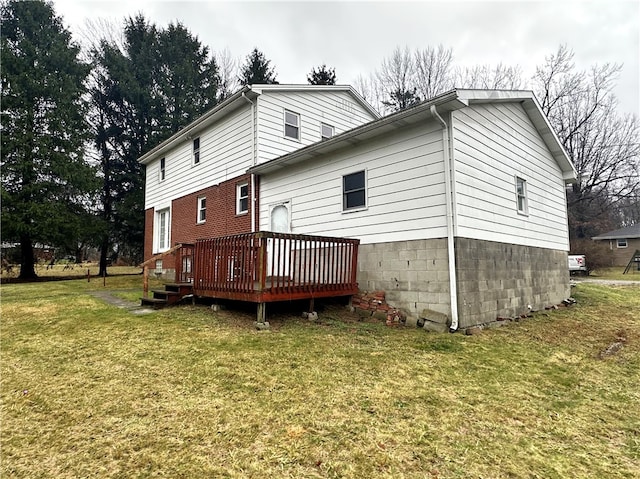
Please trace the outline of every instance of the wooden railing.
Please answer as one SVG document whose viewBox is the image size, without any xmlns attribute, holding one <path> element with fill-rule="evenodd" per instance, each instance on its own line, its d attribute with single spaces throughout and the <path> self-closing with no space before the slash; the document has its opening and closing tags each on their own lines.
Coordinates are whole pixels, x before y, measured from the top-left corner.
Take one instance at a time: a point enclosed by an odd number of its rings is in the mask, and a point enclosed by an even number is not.
<svg viewBox="0 0 640 479">
<path fill-rule="evenodd" d="M 182 283 L 192 282 L 193 278 L 193 266 L 194 244 L 178 244 L 166 251 L 155 255 L 139 265 L 143 270 L 143 297 L 148 298 L 149 283 L 148 279 L 150 266 L 155 266 L 156 262 L 164 259 L 170 256 L 174 256 L 175 266 L 175 282 Z"/>
<path fill-rule="evenodd" d="M 325 296 L 335 296 L 355 294 L 357 287 L 356 277 L 359 240 L 352 239 L 262 232 L 198 240 L 195 245 L 193 282 L 196 295 L 262 302 Z"/>
</svg>

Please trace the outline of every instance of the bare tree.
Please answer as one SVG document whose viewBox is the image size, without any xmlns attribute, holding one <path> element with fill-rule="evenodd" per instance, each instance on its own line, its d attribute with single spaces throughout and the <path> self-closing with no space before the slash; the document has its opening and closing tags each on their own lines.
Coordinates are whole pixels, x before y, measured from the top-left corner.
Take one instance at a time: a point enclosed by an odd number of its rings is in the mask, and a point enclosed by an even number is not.
<svg viewBox="0 0 640 479">
<path fill-rule="evenodd" d="M 415 75 L 415 83 L 418 92 L 422 98 L 427 99 L 432 98 L 441 93 L 448 91 L 454 87 L 454 83 L 451 70 L 453 59 L 453 53 L 451 48 L 446 49 L 441 43 L 437 48 L 429 46 L 421 50 L 417 48 L 414 53 Z"/>
<path fill-rule="evenodd" d="M 636 202 L 640 191 L 639 173 L 640 165 L 640 126 L 636 115 L 620 115 L 617 111 L 617 101 L 612 91 L 621 66 L 615 64 L 595 65 L 588 72 L 576 71 L 573 62 L 573 52 L 561 45 L 556 53 L 546 58 L 545 64 L 537 68 L 533 81 L 536 94 L 545 113 L 551 122 L 560 140 L 573 162 L 579 177 L 568 193 L 568 203 L 571 238 L 590 237 L 611 226 L 611 221 L 620 217 L 619 207 Z"/>
<path fill-rule="evenodd" d="M 371 106 L 379 112 L 383 111 L 382 98 L 382 93 L 375 74 L 370 74 L 367 78 L 361 74 L 354 80 L 354 87 Z"/>
<path fill-rule="evenodd" d="M 522 87 L 522 75 L 520 66 L 510 66 L 500 63 L 494 66 L 488 64 L 482 65 L 476 65 L 472 67 L 457 68 L 454 75 L 456 87 L 463 88 L 498 89 L 503 89 L 516 90 Z"/>
<path fill-rule="evenodd" d="M 230 96 L 234 92 L 239 89 L 240 85 L 238 81 L 239 73 L 239 65 L 240 63 L 238 58 L 233 57 L 229 49 L 227 47 L 214 55 L 218 65 L 220 79 L 220 83 L 218 97 L 218 102 L 222 101 Z"/>
<path fill-rule="evenodd" d="M 389 58 L 384 58 L 381 67 L 376 73 L 376 77 L 383 93 L 383 98 L 382 103 L 387 111 L 395 111 L 403 109 L 416 104 L 420 99 L 417 93 L 416 80 L 416 71 L 414 59 L 408 47 L 406 46 L 402 49 L 398 46 Z"/>
</svg>

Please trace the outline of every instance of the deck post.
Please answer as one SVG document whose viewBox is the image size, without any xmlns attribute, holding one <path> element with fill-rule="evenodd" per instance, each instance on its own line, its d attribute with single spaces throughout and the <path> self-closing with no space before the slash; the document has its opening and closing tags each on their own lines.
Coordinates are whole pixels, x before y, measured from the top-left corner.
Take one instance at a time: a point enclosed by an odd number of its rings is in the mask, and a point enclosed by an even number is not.
<svg viewBox="0 0 640 479">
<path fill-rule="evenodd" d="M 314 298 L 312 297 L 309 302 L 309 313 L 315 312 L 314 311 Z"/>
<path fill-rule="evenodd" d="M 143 268 L 143 296 L 144 298 L 148 298 L 149 281 L 149 268 L 146 264 Z"/>
<path fill-rule="evenodd" d="M 255 324 L 256 329 L 261 330 L 266 330 L 270 328 L 269 322 L 266 321 L 266 303 L 260 302 L 257 307 L 257 320 Z"/>
</svg>

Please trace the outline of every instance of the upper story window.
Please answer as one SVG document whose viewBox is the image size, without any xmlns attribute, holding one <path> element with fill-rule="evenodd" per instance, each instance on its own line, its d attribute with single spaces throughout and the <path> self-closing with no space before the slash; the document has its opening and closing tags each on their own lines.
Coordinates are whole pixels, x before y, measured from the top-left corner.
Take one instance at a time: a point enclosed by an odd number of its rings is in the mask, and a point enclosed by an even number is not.
<svg viewBox="0 0 640 479">
<path fill-rule="evenodd" d="M 159 177 L 159 181 L 163 181 L 165 178 L 165 169 L 166 163 L 165 158 L 161 158 L 160 163 Z"/>
<path fill-rule="evenodd" d="M 199 164 L 200 160 L 200 138 L 198 137 L 193 140 L 193 164 L 195 165 Z"/>
<path fill-rule="evenodd" d="M 206 197 L 199 197 L 197 201 L 197 223 L 204 223 L 206 220 Z"/>
<path fill-rule="evenodd" d="M 243 214 L 248 212 L 249 200 L 249 196 L 248 183 L 243 183 L 236 186 L 236 214 Z"/>
<path fill-rule="evenodd" d="M 343 176 L 343 210 L 347 210 L 366 207 L 366 194 L 365 171 L 360 171 L 358 172 Z"/>
<path fill-rule="evenodd" d="M 519 214 L 528 215 L 528 206 L 527 189 L 526 180 L 516 176 L 516 192 L 517 210 Z"/>
<path fill-rule="evenodd" d="M 324 140 L 329 139 L 333 137 L 335 133 L 335 129 L 333 126 L 323 123 L 321 123 L 321 140 Z"/>
<path fill-rule="evenodd" d="M 285 110 L 284 115 L 284 136 L 290 138 L 297 140 L 300 140 L 300 114 L 287 110 Z"/>
<path fill-rule="evenodd" d="M 628 243 L 626 238 L 620 238 L 618 239 L 617 240 L 617 248 L 626 248 L 628 247 Z"/>
</svg>

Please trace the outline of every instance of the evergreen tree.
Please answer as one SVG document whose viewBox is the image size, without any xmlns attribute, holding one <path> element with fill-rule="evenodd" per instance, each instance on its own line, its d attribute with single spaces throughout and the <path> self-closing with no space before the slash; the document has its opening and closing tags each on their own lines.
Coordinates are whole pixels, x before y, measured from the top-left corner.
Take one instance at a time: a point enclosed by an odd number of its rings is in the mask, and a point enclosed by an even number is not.
<svg viewBox="0 0 640 479">
<path fill-rule="evenodd" d="M 335 68 L 326 68 L 328 67 L 324 64 L 317 69 L 313 68 L 307 78 L 308 83 L 312 85 L 335 85 L 336 81 Z"/>
<path fill-rule="evenodd" d="M 395 90 L 389 94 L 389 99 L 382 101 L 382 104 L 391 111 L 399 111 L 416 105 L 420 102 L 420 98 L 417 94 L 415 87 L 413 90 L 401 90 L 399 89 Z"/>
<path fill-rule="evenodd" d="M 141 15 L 125 20 L 123 47 L 104 39 L 93 52 L 94 66 L 91 84 L 91 106 L 90 123 L 100 166 L 102 216 L 105 228 L 101 244 L 101 274 L 106 273 L 107 259 L 114 245 L 134 258 L 141 258 L 144 238 L 144 171 L 137 161 L 139 157 L 192 121 L 216 104 L 219 81 L 218 67 L 214 58 L 210 56 L 207 48 L 179 23 L 160 30 Z"/>
<path fill-rule="evenodd" d="M 261 84 L 277 84 L 275 69 L 270 66 L 270 60 L 267 60 L 263 53 L 256 48 L 246 57 L 245 62 L 241 68 L 241 72 L 239 80 L 242 85 Z"/>
<path fill-rule="evenodd" d="M 78 59 L 79 49 L 71 40 L 71 34 L 63 27 L 61 19 L 56 16 L 51 4 L 40 1 L 25 2 L 10 0 L 1 5 L 2 18 L 1 45 L 2 203 L 3 239 L 19 240 L 21 247 L 21 264 L 20 279 L 35 279 L 33 246 L 35 242 L 61 244 L 65 238 L 76 237 L 81 226 L 79 220 L 90 201 L 90 194 L 93 187 L 94 171 L 84 162 L 83 145 L 86 137 L 85 108 L 82 97 L 85 90 L 83 83 L 90 69 Z"/>
</svg>

